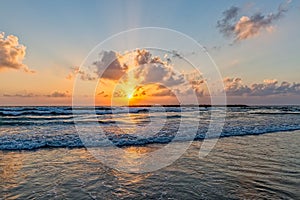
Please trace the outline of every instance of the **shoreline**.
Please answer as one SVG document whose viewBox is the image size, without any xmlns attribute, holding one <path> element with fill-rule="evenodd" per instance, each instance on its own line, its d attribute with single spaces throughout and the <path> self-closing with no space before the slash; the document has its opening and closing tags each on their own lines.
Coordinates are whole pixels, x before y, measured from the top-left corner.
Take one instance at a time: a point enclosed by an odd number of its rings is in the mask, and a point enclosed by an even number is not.
<svg viewBox="0 0 300 200">
<path fill-rule="evenodd" d="M 225 138 L 219 140 L 207 155 L 203 157 L 199 157 L 200 148 L 203 143 L 199 141 L 192 142 L 188 149 L 178 159 L 166 166 L 154 171 L 144 173 L 135 173 L 126 170 L 131 165 L 136 172 L 143 166 L 136 158 L 143 158 L 146 153 L 160 149 L 165 146 L 159 144 L 124 148 L 121 156 L 122 162 L 114 159 L 114 151 L 109 149 L 101 152 L 108 156 L 106 160 L 94 156 L 87 148 L 63 148 L 41 149 L 33 151 L 0 151 L 0 176 L 3 188 L 0 192 L 0 196 L 9 199 L 17 198 L 22 199 L 47 199 L 55 197 L 59 199 L 64 199 L 76 196 L 83 200 L 88 198 L 97 199 L 159 199 L 162 195 L 167 199 L 202 199 L 206 197 L 210 199 L 256 199 L 263 196 L 269 199 L 296 199 L 298 194 L 299 160 L 300 153 L 298 144 L 300 139 L 300 131 L 295 132 L 280 132 L 276 134 L 264 134 L 259 137 L 254 136 Z M 112 168 L 108 161 L 116 162 L 116 166 Z"/>
</svg>

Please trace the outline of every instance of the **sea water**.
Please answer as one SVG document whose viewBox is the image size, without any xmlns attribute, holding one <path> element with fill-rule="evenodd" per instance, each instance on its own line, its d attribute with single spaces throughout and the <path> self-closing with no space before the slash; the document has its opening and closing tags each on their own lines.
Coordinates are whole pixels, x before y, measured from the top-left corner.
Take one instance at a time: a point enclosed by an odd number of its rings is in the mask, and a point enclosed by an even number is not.
<svg viewBox="0 0 300 200">
<path fill-rule="evenodd" d="M 135 108 L 117 107 L 77 108 L 75 113 L 71 107 L 0 107 L 0 199 L 70 199 L 74 198 L 83 199 L 228 199 L 299 199 L 300 171 L 300 150 L 299 146 L 300 138 L 300 106 L 257 106 L 245 107 L 226 107 L 226 114 L 225 123 L 218 142 L 207 156 L 199 158 L 199 151 L 211 120 L 211 112 L 219 113 L 223 112 L 225 108 L 195 107 L 168 107 L 164 108 L 150 107 L 139 107 Z M 94 157 L 84 145 L 81 140 L 74 123 L 74 117 L 77 123 L 87 125 L 97 123 L 112 143 L 125 151 L 127 155 L 138 157 L 161 148 L 171 142 L 181 121 L 198 124 L 198 130 L 191 146 L 180 158 L 170 165 L 159 170 L 147 173 L 134 174 L 120 171 L 106 166 L 104 162 Z M 160 130 L 154 133 L 140 132 L 144 127 L 157 125 L 161 121 L 165 122 Z M 95 145 L 95 148 L 108 148 L 105 144 Z M 183 137 L 181 142 L 186 142 Z"/>
</svg>

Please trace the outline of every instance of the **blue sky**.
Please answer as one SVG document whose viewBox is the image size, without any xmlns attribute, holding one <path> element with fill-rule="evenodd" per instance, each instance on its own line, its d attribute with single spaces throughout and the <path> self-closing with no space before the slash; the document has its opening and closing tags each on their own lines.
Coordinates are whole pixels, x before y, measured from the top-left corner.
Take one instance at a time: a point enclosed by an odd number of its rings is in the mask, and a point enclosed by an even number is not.
<svg viewBox="0 0 300 200">
<path fill-rule="evenodd" d="M 11 34 L 17 36 L 20 44 L 26 45 L 26 56 L 23 62 L 31 69 L 37 71 L 37 75 L 31 75 L 13 70 L 5 70 L 0 73 L 1 83 L 0 94 L 15 94 L 23 91 L 44 93 L 58 90 L 65 91 L 71 91 L 72 83 L 65 83 L 64 79 L 72 66 L 78 66 L 93 47 L 111 35 L 133 28 L 146 27 L 160 27 L 173 29 L 189 35 L 207 48 L 219 67 L 223 77 L 238 77 L 242 79 L 244 84 L 251 84 L 261 82 L 266 79 L 277 79 L 278 81 L 299 82 L 300 66 L 299 50 L 300 42 L 299 38 L 300 32 L 300 1 L 293 1 L 288 5 L 289 9 L 284 15 L 270 25 L 275 29 L 270 32 L 261 30 L 255 37 L 248 38 L 230 46 L 232 39 L 224 37 L 216 27 L 218 20 L 222 19 L 222 13 L 233 5 L 240 8 L 240 15 L 250 16 L 254 13 L 259 12 L 266 14 L 276 12 L 279 5 L 285 1 L 266 0 L 262 1 L 185 1 L 181 0 L 165 1 L 112 0 L 100 1 L 69 0 L 63 1 L 56 0 L 52 1 L 40 0 L 7 0 L 1 0 L 0 15 L 0 32 L 4 32 L 6 36 Z M 39 90 L 34 87 L 34 82 L 41 81 L 45 84 L 47 77 L 49 82 L 59 82 L 59 84 L 51 87 Z M 14 84 L 8 84 L 7 79 L 21 79 Z M 27 86 L 21 85 L 24 81 L 29 82 Z M 32 76 L 40 76 L 40 78 L 32 78 Z M 300 99 L 293 97 L 295 102 Z M 59 85 L 65 85 L 59 89 Z"/>
</svg>

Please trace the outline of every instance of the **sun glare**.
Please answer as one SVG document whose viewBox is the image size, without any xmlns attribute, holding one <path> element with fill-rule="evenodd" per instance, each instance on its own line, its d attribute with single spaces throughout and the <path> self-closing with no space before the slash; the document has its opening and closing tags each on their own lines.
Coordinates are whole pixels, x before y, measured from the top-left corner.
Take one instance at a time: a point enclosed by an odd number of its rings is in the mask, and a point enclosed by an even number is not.
<svg viewBox="0 0 300 200">
<path fill-rule="evenodd" d="M 127 98 L 129 99 L 133 98 L 133 93 L 129 93 L 128 95 L 127 93 Z"/>
</svg>

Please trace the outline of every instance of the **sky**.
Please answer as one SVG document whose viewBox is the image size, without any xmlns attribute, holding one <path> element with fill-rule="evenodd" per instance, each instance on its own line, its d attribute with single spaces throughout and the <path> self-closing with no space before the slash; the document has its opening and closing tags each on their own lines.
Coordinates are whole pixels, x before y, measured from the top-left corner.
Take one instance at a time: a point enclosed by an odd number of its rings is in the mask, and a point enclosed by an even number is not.
<svg viewBox="0 0 300 200">
<path fill-rule="evenodd" d="M 300 2 L 281 0 L 247 1 L 200 1 L 168 0 L 164 1 L 126 0 L 104 0 L 100 1 L 68 0 L 64 1 L 54 0 L 0 0 L 0 105 L 71 105 L 75 95 L 79 103 L 86 104 L 92 99 L 99 105 L 117 104 L 176 104 L 184 96 L 186 104 L 194 102 L 186 100 L 196 96 L 200 104 L 211 103 L 211 95 L 221 96 L 213 85 L 222 86 L 227 95 L 227 104 L 300 104 L 300 60 L 299 53 L 300 39 Z M 99 43 L 120 32 L 144 27 L 159 27 L 180 32 L 195 40 L 204 47 L 205 53 L 186 48 L 188 42 L 171 37 L 163 38 L 164 34 L 141 31 L 132 32 L 131 39 L 124 37 L 120 42 L 116 39 L 110 50 L 106 45 L 104 50 Z M 211 80 L 206 72 L 210 65 L 204 57 L 207 52 L 216 64 L 223 84 L 217 84 L 217 80 Z M 134 46 L 132 38 L 138 38 L 140 43 L 152 43 L 171 48 L 164 52 Z M 197 71 L 187 63 L 186 59 L 203 66 Z"/>
</svg>

